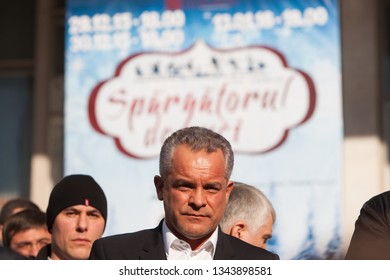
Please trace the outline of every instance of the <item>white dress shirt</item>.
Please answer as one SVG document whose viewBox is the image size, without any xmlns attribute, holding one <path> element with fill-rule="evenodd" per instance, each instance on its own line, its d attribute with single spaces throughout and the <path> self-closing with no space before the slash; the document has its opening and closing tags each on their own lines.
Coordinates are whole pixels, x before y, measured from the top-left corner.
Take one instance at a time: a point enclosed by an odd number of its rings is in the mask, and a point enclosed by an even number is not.
<svg viewBox="0 0 390 280">
<path fill-rule="evenodd" d="M 217 242 L 218 238 L 218 229 L 216 229 L 207 241 L 203 243 L 201 247 L 197 251 L 192 251 L 191 246 L 185 241 L 178 239 L 167 226 L 164 219 L 162 231 L 165 250 L 166 255 L 168 260 L 212 260 L 214 256 Z"/>
</svg>

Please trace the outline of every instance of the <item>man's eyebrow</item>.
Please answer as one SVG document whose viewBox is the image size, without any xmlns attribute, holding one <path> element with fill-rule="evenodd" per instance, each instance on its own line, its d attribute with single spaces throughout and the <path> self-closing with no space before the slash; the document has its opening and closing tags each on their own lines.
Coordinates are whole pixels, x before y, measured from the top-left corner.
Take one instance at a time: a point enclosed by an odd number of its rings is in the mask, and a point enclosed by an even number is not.
<svg viewBox="0 0 390 280">
<path fill-rule="evenodd" d="M 204 185 L 206 187 L 210 187 L 221 186 L 222 188 L 222 184 L 219 182 L 209 182 Z"/>
<path fill-rule="evenodd" d="M 96 213 L 101 214 L 101 212 L 97 209 L 90 209 L 92 210 L 87 210 L 87 213 Z"/>
<path fill-rule="evenodd" d="M 51 239 L 48 237 L 43 237 L 39 239 L 37 240 L 39 241 L 48 241 Z"/>
<path fill-rule="evenodd" d="M 72 206 L 71 206 L 69 207 L 68 207 L 62 210 L 65 211 L 74 211 L 79 212 L 81 211 L 76 208 Z"/>
<path fill-rule="evenodd" d="M 188 186 L 192 186 L 195 184 L 187 180 L 183 179 L 178 179 L 172 182 L 173 186 L 178 186 L 183 185 Z"/>
</svg>

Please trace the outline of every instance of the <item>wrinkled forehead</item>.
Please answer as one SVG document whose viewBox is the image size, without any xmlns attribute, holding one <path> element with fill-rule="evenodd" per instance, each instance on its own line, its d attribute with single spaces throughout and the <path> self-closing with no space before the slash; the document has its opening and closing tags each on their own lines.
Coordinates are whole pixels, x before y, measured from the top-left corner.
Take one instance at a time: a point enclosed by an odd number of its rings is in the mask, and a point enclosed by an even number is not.
<svg viewBox="0 0 390 280">
<path fill-rule="evenodd" d="M 217 165 L 225 171 L 226 167 L 225 162 L 225 157 L 221 149 L 217 149 L 211 152 L 205 149 L 194 150 L 187 146 L 182 145 L 176 147 L 173 152 L 170 161 L 172 166 L 176 164 L 180 164 L 191 163 L 197 163 L 208 162 L 213 165 Z"/>
</svg>

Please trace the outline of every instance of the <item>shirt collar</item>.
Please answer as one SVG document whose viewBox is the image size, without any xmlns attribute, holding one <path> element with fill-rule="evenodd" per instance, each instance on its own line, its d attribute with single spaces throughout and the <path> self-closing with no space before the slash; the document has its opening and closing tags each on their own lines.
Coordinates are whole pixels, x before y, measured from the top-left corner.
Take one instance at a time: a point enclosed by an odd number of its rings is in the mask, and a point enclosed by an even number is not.
<svg viewBox="0 0 390 280">
<path fill-rule="evenodd" d="M 164 218 L 162 229 L 163 238 L 165 253 L 168 258 L 170 247 L 171 249 L 174 245 L 177 249 L 178 243 L 178 241 L 182 241 L 190 247 L 188 243 L 176 237 L 173 232 L 169 229 L 166 223 L 165 219 Z M 200 248 L 196 251 L 199 251 L 203 249 L 209 250 L 212 258 L 214 257 L 216 247 L 218 238 L 218 228 L 217 228 L 206 242 L 204 242 Z"/>
</svg>

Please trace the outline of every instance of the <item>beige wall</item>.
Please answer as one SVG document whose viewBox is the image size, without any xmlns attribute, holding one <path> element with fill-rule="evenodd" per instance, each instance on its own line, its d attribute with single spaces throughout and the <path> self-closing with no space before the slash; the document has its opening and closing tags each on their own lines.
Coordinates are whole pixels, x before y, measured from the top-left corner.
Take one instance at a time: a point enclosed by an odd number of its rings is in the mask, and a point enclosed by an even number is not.
<svg viewBox="0 0 390 280">
<path fill-rule="evenodd" d="M 383 43 L 381 34 L 383 26 L 382 22 L 384 9 L 381 5 L 382 1 L 348 0 L 341 0 L 342 52 L 342 57 L 344 127 L 345 136 L 344 141 L 344 168 L 343 172 L 344 180 L 344 246 L 346 250 L 354 228 L 354 224 L 362 204 L 374 195 L 385 190 L 386 166 L 386 147 L 382 135 L 382 102 L 381 95 L 382 59 Z"/>
<path fill-rule="evenodd" d="M 37 0 L 36 5 L 37 19 L 35 29 L 35 67 L 34 71 L 33 138 L 33 153 L 31 161 L 31 180 L 30 193 L 31 199 L 41 207 L 41 209 L 46 209 L 49 195 L 54 184 L 62 177 L 63 157 L 63 94 L 64 90 L 63 79 L 63 73 L 57 73 L 63 62 L 64 58 L 59 47 L 62 41 L 63 33 L 57 33 L 64 25 L 64 12 L 63 7 L 59 6 L 52 0 Z"/>
</svg>

